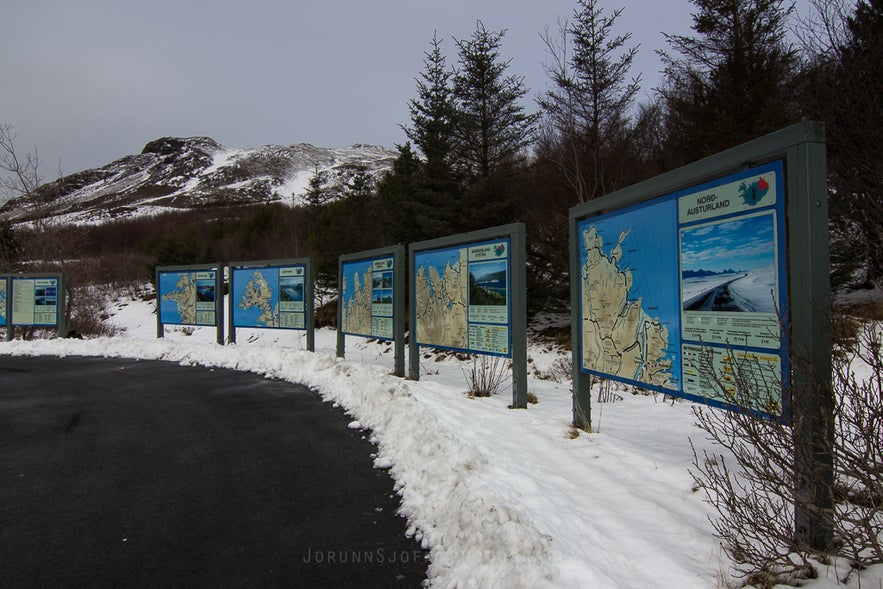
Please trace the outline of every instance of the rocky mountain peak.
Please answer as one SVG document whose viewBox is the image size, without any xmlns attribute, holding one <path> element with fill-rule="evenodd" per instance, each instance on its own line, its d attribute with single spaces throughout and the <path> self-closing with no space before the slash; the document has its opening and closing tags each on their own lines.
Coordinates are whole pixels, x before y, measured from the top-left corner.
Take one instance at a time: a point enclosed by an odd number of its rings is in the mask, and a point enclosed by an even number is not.
<svg viewBox="0 0 883 589">
<path fill-rule="evenodd" d="M 289 145 L 267 145 L 255 148 L 241 149 L 225 147 L 209 137 L 162 137 L 147 143 L 139 154 L 128 155 L 102 167 L 66 176 L 41 187 L 39 195 L 45 214 L 69 223 L 92 223 L 114 218 L 155 213 L 166 210 L 279 201 L 295 205 L 301 203 L 314 173 L 323 172 L 331 185 L 345 181 L 353 169 L 360 169 L 376 176 L 391 168 L 397 152 L 384 147 L 358 144 L 345 148 L 322 148 L 304 143 Z M 32 210 L 18 199 L 12 199 L 0 207 L 0 220 L 25 221 Z"/>
</svg>

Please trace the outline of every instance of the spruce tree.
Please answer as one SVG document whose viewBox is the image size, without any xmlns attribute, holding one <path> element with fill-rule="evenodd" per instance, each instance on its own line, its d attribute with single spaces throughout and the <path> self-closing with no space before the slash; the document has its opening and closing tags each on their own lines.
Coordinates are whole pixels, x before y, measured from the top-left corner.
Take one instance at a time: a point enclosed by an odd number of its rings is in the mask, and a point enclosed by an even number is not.
<svg viewBox="0 0 883 589">
<path fill-rule="evenodd" d="M 501 167 L 518 165 L 525 149 L 535 138 L 536 115 L 526 113 L 521 101 L 527 93 L 523 76 L 506 75 L 512 61 L 502 59 L 500 53 L 501 42 L 507 30 L 489 31 L 479 20 L 475 31 L 469 39 L 454 39 L 458 50 L 458 68 L 453 77 L 453 94 L 456 106 L 455 126 L 456 150 L 460 171 L 468 182 L 488 177 Z"/>
<path fill-rule="evenodd" d="M 806 44 L 811 55 L 804 72 L 802 87 L 802 102 L 807 116 L 826 122 L 830 199 L 832 278 L 834 287 L 883 284 L 883 154 L 883 79 L 880 74 L 883 69 L 883 0 L 861 0 L 856 2 L 852 13 L 841 14 L 819 4 L 819 31 L 811 40 L 824 43 Z"/>
<path fill-rule="evenodd" d="M 690 0 L 696 8 L 692 25 L 695 35 L 665 35 L 673 53 L 661 52 L 665 70 L 662 91 L 667 110 L 668 149 L 674 153 L 676 162 L 683 164 L 766 134 L 797 121 L 799 115 L 792 109 L 793 98 L 792 84 L 796 70 L 796 53 L 786 40 L 786 20 L 793 10 L 793 5 L 784 6 L 784 0 Z"/>
<path fill-rule="evenodd" d="M 422 153 L 425 159 L 426 173 L 431 177 L 441 179 L 449 176 L 454 142 L 453 131 L 455 109 L 452 97 L 451 79 L 452 74 L 441 51 L 441 42 L 434 33 L 430 50 L 425 53 L 424 64 L 425 69 L 417 79 L 417 98 L 409 101 L 409 108 L 411 119 L 411 127 L 403 127 L 407 137 Z"/>
<path fill-rule="evenodd" d="M 638 49 L 627 45 L 631 34 L 614 34 L 614 24 L 622 13 L 620 8 L 607 16 L 597 0 L 579 0 L 572 19 L 560 25 L 559 39 L 547 34 L 545 40 L 552 62 L 545 67 L 553 86 L 538 99 L 545 118 L 545 155 L 553 161 L 567 184 L 576 195 L 576 201 L 582 203 L 616 189 L 628 181 L 636 165 L 629 156 L 630 134 L 630 112 L 640 85 L 640 76 L 630 79 L 629 74 Z"/>
</svg>

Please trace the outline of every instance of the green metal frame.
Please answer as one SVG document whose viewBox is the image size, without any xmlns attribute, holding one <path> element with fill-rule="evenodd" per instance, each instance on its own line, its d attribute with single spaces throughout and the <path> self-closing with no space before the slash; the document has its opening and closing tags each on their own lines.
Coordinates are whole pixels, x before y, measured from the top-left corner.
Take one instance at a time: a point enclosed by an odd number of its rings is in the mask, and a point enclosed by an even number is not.
<svg viewBox="0 0 883 589">
<path fill-rule="evenodd" d="M 522 222 L 482 230 L 413 243 L 409 245 L 410 326 L 409 349 L 409 379 L 419 380 L 419 347 L 416 340 L 416 278 L 415 253 L 424 251 L 459 246 L 502 238 L 510 238 L 511 272 L 510 282 L 511 314 L 510 320 L 511 354 L 513 377 L 513 408 L 528 408 L 526 336 L 527 332 L 526 305 L 526 249 L 525 226 Z"/>
<path fill-rule="evenodd" d="M 402 244 L 339 256 L 338 268 L 338 300 L 336 357 L 345 358 L 345 343 L 346 335 L 342 330 L 343 294 L 341 290 L 343 282 L 343 265 L 348 262 L 393 257 L 394 263 L 393 275 L 394 283 L 393 294 L 394 298 L 393 309 L 394 370 L 395 375 L 401 377 L 405 376 L 404 362 L 405 334 L 405 248 Z"/>
<path fill-rule="evenodd" d="M 233 321 L 234 306 L 235 302 L 232 295 L 232 284 L 233 270 L 237 269 L 261 267 L 288 267 L 300 265 L 305 266 L 304 317 L 304 329 L 307 339 L 307 351 L 315 352 L 315 312 L 314 289 L 314 274 L 313 261 L 311 257 L 304 258 L 293 258 L 266 260 L 244 261 L 233 261 L 228 264 L 230 289 L 228 300 L 228 343 L 236 343 L 236 328 Z"/>
<path fill-rule="evenodd" d="M 159 275 L 162 272 L 184 272 L 215 271 L 215 286 L 216 298 L 220 296 L 220 300 L 216 300 L 215 311 L 216 340 L 219 345 L 224 345 L 224 320 L 223 298 L 224 276 L 224 265 L 220 262 L 211 264 L 168 266 L 159 266 L 155 268 L 155 280 L 157 297 L 156 304 L 157 326 L 157 338 L 164 338 L 164 325 L 161 320 L 160 306 Z"/>
</svg>

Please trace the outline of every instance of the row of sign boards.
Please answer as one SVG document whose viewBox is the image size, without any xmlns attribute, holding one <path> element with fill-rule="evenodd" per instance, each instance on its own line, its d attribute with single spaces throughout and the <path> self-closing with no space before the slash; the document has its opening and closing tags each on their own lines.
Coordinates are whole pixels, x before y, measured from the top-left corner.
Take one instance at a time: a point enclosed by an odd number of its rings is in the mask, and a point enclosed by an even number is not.
<svg viewBox="0 0 883 589">
<path fill-rule="evenodd" d="M 513 405 L 526 408 L 526 343 L 525 228 L 521 223 L 412 244 L 410 248 L 410 320 L 415 337 L 410 340 L 408 377 L 419 379 L 419 346 L 424 346 L 511 358 L 513 363 Z M 344 356 L 346 334 L 395 342 L 395 373 L 404 377 L 405 277 L 405 246 L 395 246 L 342 256 L 339 261 L 338 332 L 337 355 Z M 236 328 L 293 329 L 307 331 L 307 348 L 314 351 L 314 287 L 311 258 L 229 263 L 228 341 L 235 342 Z M 219 345 L 224 343 L 224 265 L 219 264 L 157 267 L 157 337 L 163 337 L 165 325 L 215 326 Z"/>
<path fill-rule="evenodd" d="M 0 274 L 0 327 L 6 328 L 6 340 L 12 341 L 15 327 L 49 328 L 54 329 L 62 336 L 65 331 L 65 298 L 64 277 L 62 273 L 19 273 L 15 274 Z"/>
<path fill-rule="evenodd" d="M 788 390 L 791 380 L 790 349 L 798 341 L 826 375 L 830 343 L 824 316 L 828 302 L 823 126 L 806 122 L 570 210 L 571 303 L 575 424 L 590 426 L 588 384 L 593 375 L 729 408 L 750 387 L 750 411 L 787 419 L 793 408 Z M 408 248 L 410 327 L 408 377 L 419 378 L 419 346 L 512 358 L 515 406 L 526 406 L 526 273 L 524 224 L 516 224 L 411 244 Z M 396 342 L 396 374 L 404 376 L 405 246 L 394 246 L 340 257 L 337 355 L 344 356 L 346 334 Z M 313 275 L 311 259 L 230 263 L 229 339 L 234 342 L 236 327 L 306 330 L 313 349 Z M 216 325 L 223 344 L 222 266 L 158 268 L 159 336 L 163 324 Z"/>
<path fill-rule="evenodd" d="M 229 265 L 229 342 L 235 342 L 236 327 L 304 330 L 308 332 L 308 348 L 313 351 L 313 282 L 312 261 L 308 258 L 248 262 L 234 262 Z M 182 266 L 161 266 L 156 269 L 157 301 L 157 336 L 163 337 L 164 325 L 209 326 L 217 328 L 217 343 L 224 344 L 224 321 L 223 296 L 225 285 L 223 263 Z"/>
<path fill-rule="evenodd" d="M 791 334 L 825 368 L 830 342 L 823 316 L 828 304 L 823 128 L 807 122 L 571 210 L 571 266 L 575 424 L 589 416 L 587 379 L 594 375 L 721 406 L 731 406 L 741 386 L 755 388 L 750 410 L 787 419 L 792 407 L 789 394 Z M 526 398 L 526 376 L 522 375 L 526 345 L 524 225 L 516 224 L 409 245 L 410 326 L 409 377 L 419 378 L 419 345 L 512 358 L 516 407 Z M 396 246 L 343 256 L 339 261 L 338 355 L 343 356 L 346 334 L 396 341 L 396 374 L 404 375 L 405 247 Z M 236 327 L 303 329 L 312 334 L 312 267 L 309 259 L 230 263 L 230 332 L 234 342 Z M 163 323 L 219 326 L 218 342 L 223 342 L 221 308 L 216 295 L 223 287 L 220 264 L 208 268 L 158 268 L 160 336 Z"/>
</svg>

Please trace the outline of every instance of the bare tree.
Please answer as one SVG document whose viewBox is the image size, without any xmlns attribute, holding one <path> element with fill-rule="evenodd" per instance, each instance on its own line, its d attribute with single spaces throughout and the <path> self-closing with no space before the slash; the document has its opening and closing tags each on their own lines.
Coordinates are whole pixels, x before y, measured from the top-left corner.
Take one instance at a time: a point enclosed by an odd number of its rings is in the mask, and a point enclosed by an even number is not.
<svg viewBox="0 0 883 589">
<path fill-rule="evenodd" d="M 0 126 L 0 172 L 4 172 L 0 178 L 0 189 L 8 199 L 16 199 L 29 210 L 30 216 L 39 229 L 45 221 L 44 199 L 39 192 L 43 179 L 40 173 L 40 159 L 36 146 L 22 153 L 16 146 L 15 141 L 17 136 L 12 125 L 3 122 Z"/>
<path fill-rule="evenodd" d="M 86 260 L 79 259 L 85 247 L 85 234 L 74 227 L 63 227 L 53 222 L 50 211 L 51 194 L 45 190 L 41 169 L 41 161 L 36 147 L 22 152 L 16 145 L 17 136 L 12 125 L 4 123 L 0 125 L 0 190 L 15 205 L 24 207 L 28 212 L 24 219 L 31 224 L 21 223 L 13 226 L 7 222 L 5 231 L 0 232 L 0 248 L 7 248 L 10 260 L 14 259 L 16 267 L 9 269 L 18 269 L 18 257 L 27 260 L 31 271 L 41 271 L 64 272 L 67 276 L 65 283 L 66 307 L 66 326 L 83 329 L 81 318 L 93 313 L 102 303 L 94 296 L 88 296 L 93 287 L 89 283 L 101 274 L 98 261 L 94 259 Z"/>
</svg>

